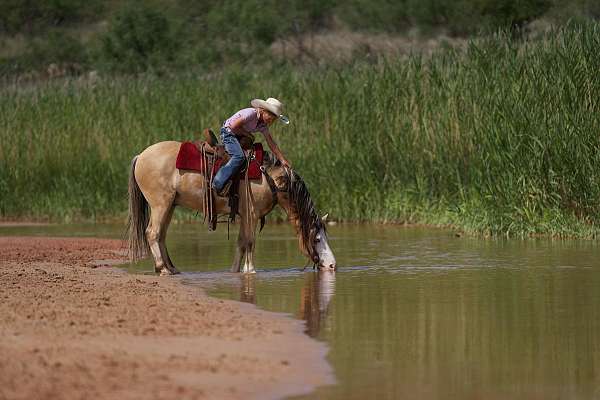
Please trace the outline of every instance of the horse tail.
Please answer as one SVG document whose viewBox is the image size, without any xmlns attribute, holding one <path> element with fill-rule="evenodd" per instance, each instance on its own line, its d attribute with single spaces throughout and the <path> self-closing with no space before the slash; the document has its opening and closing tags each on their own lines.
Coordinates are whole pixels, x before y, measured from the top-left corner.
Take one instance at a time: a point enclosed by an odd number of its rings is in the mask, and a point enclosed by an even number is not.
<svg viewBox="0 0 600 400">
<path fill-rule="evenodd" d="M 129 201 L 128 202 L 128 235 L 129 257 L 130 261 L 134 262 L 145 257 L 149 250 L 149 246 L 145 231 L 149 222 L 149 210 L 148 203 L 140 189 L 135 177 L 135 168 L 138 156 L 133 158 L 129 175 L 128 192 Z"/>
</svg>

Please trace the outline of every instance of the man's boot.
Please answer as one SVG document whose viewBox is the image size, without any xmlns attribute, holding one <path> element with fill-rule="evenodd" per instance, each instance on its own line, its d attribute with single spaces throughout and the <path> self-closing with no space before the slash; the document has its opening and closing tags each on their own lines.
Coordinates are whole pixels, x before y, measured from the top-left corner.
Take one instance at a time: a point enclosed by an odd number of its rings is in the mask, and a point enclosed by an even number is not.
<svg viewBox="0 0 600 400">
<path fill-rule="evenodd" d="M 216 194 L 221 197 L 228 197 L 230 189 L 232 184 L 232 180 L 231 179 L 227 181 L 221 190 L 217 191 Z"/>
</svg>

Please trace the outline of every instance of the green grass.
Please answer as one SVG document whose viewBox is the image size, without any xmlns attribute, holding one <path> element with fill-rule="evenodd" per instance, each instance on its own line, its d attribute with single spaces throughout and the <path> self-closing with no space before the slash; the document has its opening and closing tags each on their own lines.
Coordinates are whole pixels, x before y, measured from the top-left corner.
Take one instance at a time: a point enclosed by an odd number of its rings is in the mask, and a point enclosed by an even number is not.
<svg viewBox="0 0 600 400">
<path fill-rule="evenodd" d="M 464 52 L 446 51 L 426 60 L 416 55 L 406 60 L 382 60 L 375 64 L 306 68 L 281 67 L 268 70 L 230 68 L 213 76 L 180 75 L 162 79 L 147 77 L 85 84 L 75 80 L 32 87 L 5 87 L 0 95 L 0 216 L 17 218 L 92 219 L 124 216 L 126 209 L 126 179 L 131 158 L 152 143 L 163 140 L 184 140 L 197 137 L 192 133 L 208 126 L 218 128 L 222 121 L 254 97 L 278 97 L 287 104 L 292 125 L 273 127 L 274 136 L 298 172 L 304 177 L 320 209 L 341 220 L 423 223 L 454 226 L 460 229 L 487 234 L 518 235 L 544 234 L 560 236 L 596 237 L 599 218 L 600 125 L 599 121 L 600 77 L 600 28 L 597 24 L 571 25 L 536 42 L 516 42 L 503 35 L 474 42 Z"/>
</svg>

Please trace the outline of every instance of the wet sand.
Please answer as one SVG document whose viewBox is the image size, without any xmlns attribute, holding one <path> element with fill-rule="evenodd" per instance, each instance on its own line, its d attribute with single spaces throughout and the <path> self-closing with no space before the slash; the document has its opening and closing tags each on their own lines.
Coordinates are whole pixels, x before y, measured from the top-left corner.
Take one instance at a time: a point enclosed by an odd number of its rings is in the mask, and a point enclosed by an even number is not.
<svg viewBox="0 0 600 400">
<path fill-rule="evenodd" d="M 100 239 L 21 237 L 0 237 L 0 399 L 254 399 L 269 399 L 305 393 L 320 385 L 332 383 L 332 370 L 325 360 L 326 346 L 305 336 L 303 323 L 286 316 L 259 310 L 252 305 L 210 298 L 197 288 L 183 285 L 175 278 L 128 274 L 110 266 L 125 260 L 121 241 Z"/>
</svg>

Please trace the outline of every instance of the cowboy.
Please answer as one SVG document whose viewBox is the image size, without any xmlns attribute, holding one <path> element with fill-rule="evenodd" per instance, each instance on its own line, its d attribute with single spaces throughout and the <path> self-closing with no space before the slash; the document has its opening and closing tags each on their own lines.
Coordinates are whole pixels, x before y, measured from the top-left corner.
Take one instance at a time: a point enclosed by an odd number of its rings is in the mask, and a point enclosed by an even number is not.
<svg viewBox="0 0 600 400">
<path fill-rule="evenodd" d="M 255 99 L 251 101 L 251 108 L 242 109 L 226 120 L 221 129 L 221 138 L 226 150 L 230 157 L 229 161 L 222 167 L 218 171 L 213 180 L 212 187 L 219 196 L 227 196 L 231 183 L 230 178 L 235 174 L 245 161 L 245 156 L 240 144 L 239 140 L 244 137 L 248 137 L 253 140 L 252 133 L 257 132 L 262 133 L 269 147 L 284 167 L 292 168 L 290 164 L 284 156 L 275 141 L 274 141 L 268 128 L 271 125 L 279 118 L 285 125 L 289 124 L 289 119 L 283 115 L 283 104 L 278 100 L 274 98 L 268 98 L 267 100 Z"/>
</svg>

